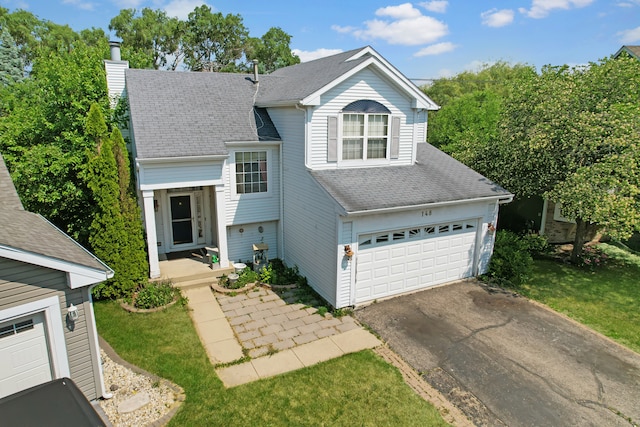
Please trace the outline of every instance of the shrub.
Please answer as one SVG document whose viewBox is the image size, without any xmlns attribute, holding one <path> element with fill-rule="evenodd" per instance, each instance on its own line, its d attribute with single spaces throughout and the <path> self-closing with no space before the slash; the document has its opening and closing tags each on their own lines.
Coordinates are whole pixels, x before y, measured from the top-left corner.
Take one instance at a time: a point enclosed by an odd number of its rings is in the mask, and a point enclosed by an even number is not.
<svg viewBox="0 0 640 427">
<path fill-rule="evenodd" d="M 578 257 L 578 266 L 584 268 L 592 270 L 605 265 L 608 262 L 609 258 L 607 254 L 603 252 L 600 248 L 592 246 L 585 246 Z"/>
<path fill-rule="evenodd" d="M 501 285 L 517 287 L 528 277 L 531 271 L 533 260 L 529 252 L 529 247 L 527 243 L 523 238 L 512 232 L 503 230 L 497 232 L 495 245 L 487 276 L 491 278 Z"/>
<path fill-rule="evenodd" d="M 133 300 L 133 303 L 136 308 L 147 309 L 164 306 L 170 303 L 180 296 L 180 290 L 172 286 L 171 282 L 167 281 L 160 282 L 148 283 L 139 289 Z"/>
<path fill-rule="evenodd" d="M 549 244 L 547 237 L 545 236 L 533 233 L 528 233 L 521 236 L 521 238 L 523 243 L 530 255 L 534 257 L 542 255 L 549 255 L 553 250 L 553 246 Z"/>
</svg>

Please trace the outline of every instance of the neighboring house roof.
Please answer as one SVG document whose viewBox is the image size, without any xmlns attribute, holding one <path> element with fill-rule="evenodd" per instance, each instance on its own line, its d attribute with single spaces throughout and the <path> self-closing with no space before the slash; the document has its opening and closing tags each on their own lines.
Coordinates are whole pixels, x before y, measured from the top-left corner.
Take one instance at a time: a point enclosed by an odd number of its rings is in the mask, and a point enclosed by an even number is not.
<svg viewBox="0 0 640 427">
<path fill-rule="evenodd" d="M 137 159 L 227 155 L 226 142 L 238 142 L 279 141 L 280 137 L 266 110 L 261 108 L 254 108 L 254 101 L 258 87 L 254 83 L 251 76 L 243 74 L 195 72 L 177 72 L 130 69 L 125 73 L 133 131 L 136 144 Z"/>
<path fill-rule="evenodd" d="M 113 275 L 113 271 L 76 242 L 40 215 L 25 211 L 20 202 L 11 178 L 1 155 L 0 156 L 0 248 L 12 253 L 20 253 L 46 257 L 98 271 L 104 273 L 103 280 Z M 8 252 L 0 251 L 1 255 Z"/>
<path fill-rule="evenodd" d="M 419 143 L 417 147 L 417 156 L 415 165 L 401 166 L 358 168 L 310 171 L 312 176 L 341 207 L 345 213 L 349 214 L 401 208 L 485 198 L 511 198 L 512 194 L 468 167 L 427 143 Z"/>
<path fill-rule="evenodd" d="M 620 48 L 614 55 L 615 59 L 616 58 L 623 52 L 627 53 L 631 56 L 636 58 L 636 59 L 640 60 L 640 46 L 633 46 L 625 45 Z"/>
</svg>

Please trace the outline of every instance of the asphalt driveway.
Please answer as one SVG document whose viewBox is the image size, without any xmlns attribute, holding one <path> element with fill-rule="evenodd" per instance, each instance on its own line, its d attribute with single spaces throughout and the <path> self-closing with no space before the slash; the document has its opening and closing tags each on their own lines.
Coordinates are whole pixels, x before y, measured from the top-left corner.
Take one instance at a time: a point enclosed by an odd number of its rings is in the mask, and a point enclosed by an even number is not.
<svg viewBox="0 0 640 427">
<path fill-rule="evenodd" d="M 530 302 L 525 298 L 495 289 L 487 289 L 472 280 L 444 286 L 375 303 L 355 311 L 356 317 L 374 330 L 433 386 L 446 396 L 479 426 L 640 426 L 640 356 L 551 311 Z"/>
</svg>

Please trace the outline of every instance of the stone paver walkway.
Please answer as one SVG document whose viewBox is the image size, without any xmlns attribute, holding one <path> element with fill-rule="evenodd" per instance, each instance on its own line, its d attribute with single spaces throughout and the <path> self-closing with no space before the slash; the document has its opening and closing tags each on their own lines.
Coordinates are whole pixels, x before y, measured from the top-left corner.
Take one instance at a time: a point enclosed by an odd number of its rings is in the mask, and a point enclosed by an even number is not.
<svg viewBox="0 0 640 427">
<path fill-rule="evenodd" d="M 317 313 L 317 309 L 298 303 L 288 304 L 272 291 L 264 288 L 255 288 L 247 292 L 233 296 L 223 295 L 216 295 L 219 304 L 235 333 L 242 347 L 248 350 L 248 355 L 253 358 L 277 351 L 284 350 L 344 332 L 360 328 L 352 316 L 345 316 L 336 319 L 329 312 L 322 316 Z"/>
<path fill-rule="evenodd" d="M 335 318 L 329 312 L 322 316 L 315 309 L 298 303 L 288 303 L 270 289 L 258 287 L 245 293 L 232 295 L 214 294 L 208 287 L 184 290 L 195 327 L 212 364 L 221 365 L 239 361 L 246 355 L 250 357 L 249 361 L 215 369 L 226 387 L 232 387 L 305 367 L 350 353 L 380 346 L 381 342 L 373 335 L 364 329 L 350 316 Z"/>
</svg>

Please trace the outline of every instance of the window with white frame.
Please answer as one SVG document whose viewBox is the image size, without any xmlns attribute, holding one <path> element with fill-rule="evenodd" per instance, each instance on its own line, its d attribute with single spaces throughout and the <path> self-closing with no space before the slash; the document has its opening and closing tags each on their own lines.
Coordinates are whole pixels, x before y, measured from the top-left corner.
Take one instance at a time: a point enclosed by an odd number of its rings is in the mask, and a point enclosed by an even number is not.
<svg viewBox="0 0 640 427">
<path fill-rule="evenodd" d="M 387 159 L 388 135 L 388 115 L 384 114 L 343 114 L 342 160 L 349 160 Z"/>
<path fill-rule="evenodd" d="M 370 100 L 360 100 L 347 105 L 342 111 L 342 160 L 355 160 L 384 159 L 388 158 L 389 148 L 389 121 L 390 111 L 383 105 L 376 101 Z"/>
<path fill-rule="evenodd" d="M 236 194 L 266 193 L 268 189 L 267 155 L 267 151 L 244 151 L 235 153 L 235 170 Z"/>
</svg>

